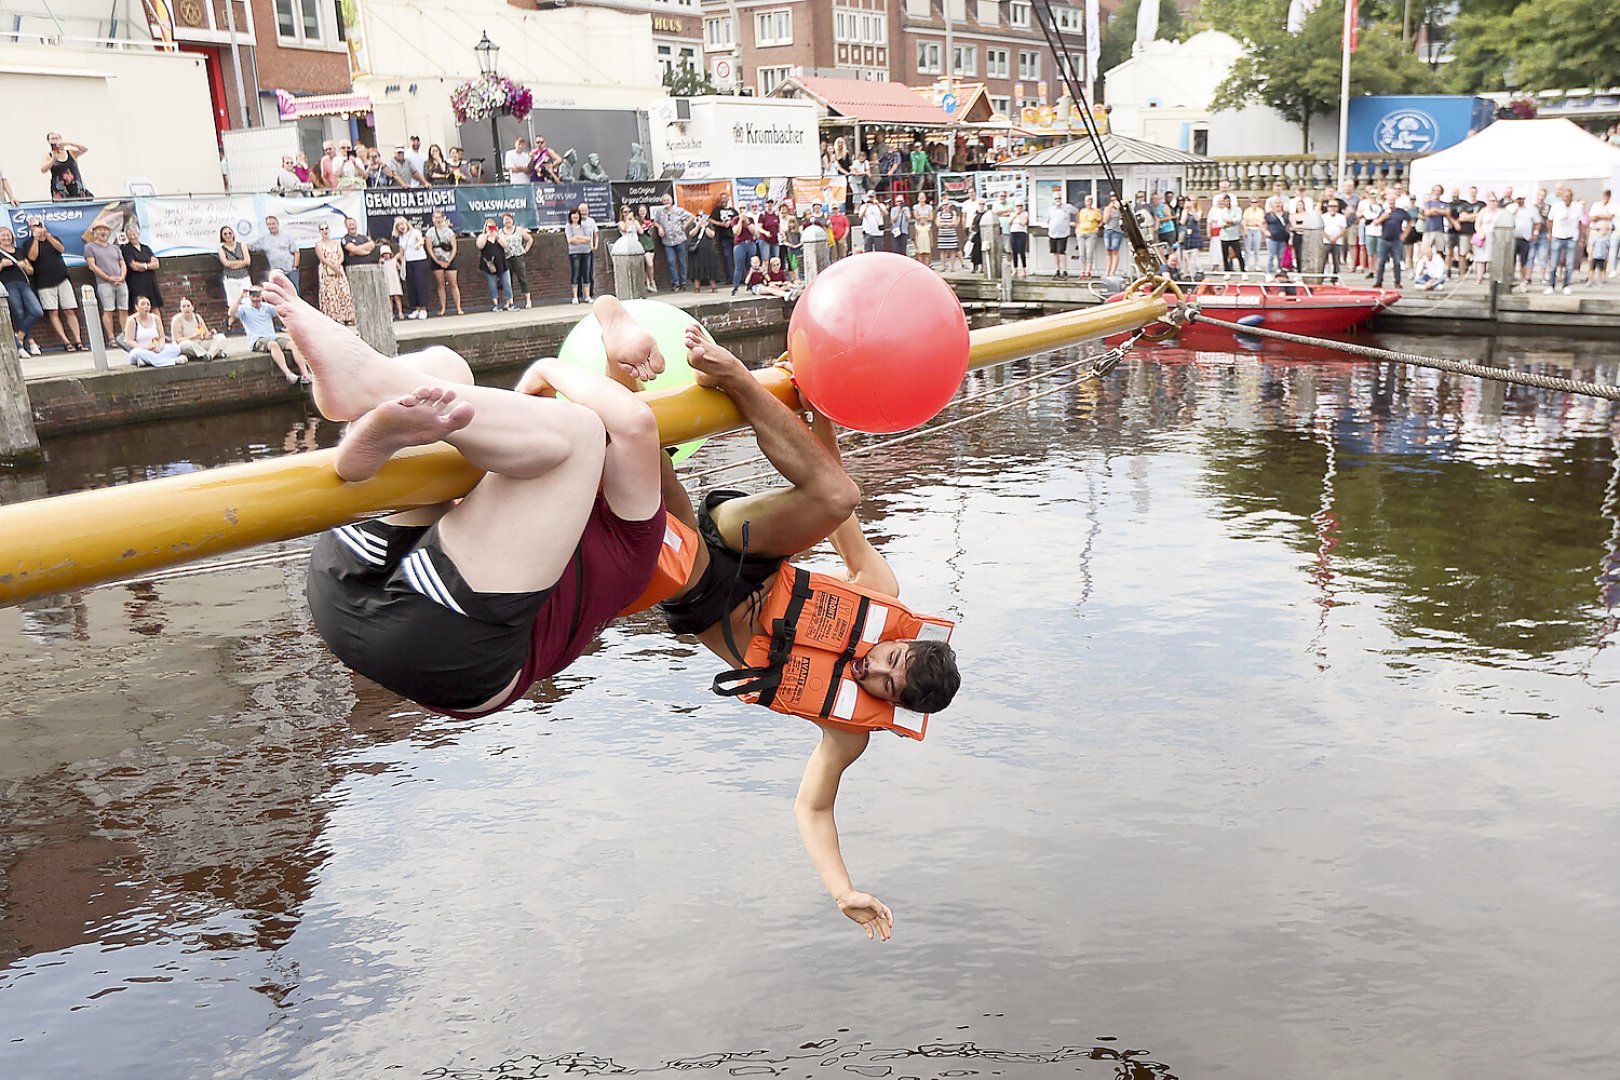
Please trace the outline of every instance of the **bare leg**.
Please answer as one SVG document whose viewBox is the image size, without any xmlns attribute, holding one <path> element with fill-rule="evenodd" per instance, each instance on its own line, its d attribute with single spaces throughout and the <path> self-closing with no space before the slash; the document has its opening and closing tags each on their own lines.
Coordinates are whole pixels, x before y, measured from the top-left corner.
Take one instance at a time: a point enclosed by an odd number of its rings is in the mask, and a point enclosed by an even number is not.
<svg viewBox="0 0 1620 1080">
<path fill-rule="evenodd" d="M 792 487 L 728 501 L 715 510 L 716 524 L 727 543 L 741 550 L 743 521 L 748 521 L 750 553 L 787 556 L 804 551 L 825 539 L 856 510 L 861 491 L 828 449 L 819 443 L 798 417 L 763 387 L 732 353 L 705 339 L 695 327 L 687 331 L 688 361 L 701 385 L 716 387 L 728 394 L 754 430 L 760 449 Z"/>
<path fill-rule="evenodd" d="M 446 278 L 445 271 L 440 268 L 435 268 L 434 275 L 436 282 L 439 309 L 438 313 L 442 318 L 446 313 Z"/>
<path fill-rule="evenodd" d="M 446 274 L 457 314 L 459 315 L 464 314 L 459 288 L 458 272 L 454 270 L 447 270 Z"/>
<path fill-rule="evenodd" d="M 283 351 L 278 342 L 272 340 L 267 342 L 267 350 L 273 362 L 289 383 L 296 382 L 299 378 L 289 368 L 286 362 Z"/>
</svg>

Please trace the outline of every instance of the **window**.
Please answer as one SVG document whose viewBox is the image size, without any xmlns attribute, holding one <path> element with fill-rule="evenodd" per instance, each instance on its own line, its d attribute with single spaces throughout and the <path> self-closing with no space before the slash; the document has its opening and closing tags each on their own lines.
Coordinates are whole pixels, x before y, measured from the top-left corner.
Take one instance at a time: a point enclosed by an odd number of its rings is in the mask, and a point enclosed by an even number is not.
<svg viewBox="0 0 1620 1080">
<path fill-rule="evenodd" d="M 952 61 L 953 74 L 958 75 L 972 76 L 976 74 L 977 62 L 977 45 L 954 45 L 952 52 L 953 56 Z"/>
<path fill-rule="evenodd" d="M 1081 11 L 1072 7 L 1053 5 L 1051 9 L 1058 29 L 1064 32 L 1080 32 L 1083 28 L 1083 16 Z"/>
<path fill-rule="evenodd" d="M 905 0 L 905 12 L 908 17 L 915 20 L 929 20 L 932 15 L 932 0 Z"/>
<path fill-rule="evenodd" d="M 758 83 L 761 95 L 768 95 L 779 85 L 791 75 L 792 68 L 788 66 L 779 66 L 775 67 L 762 67 L 758 69 Z"/>
<path fill-rule="evenodd" d="M 989 99 L 993 112 L 1008 116 L 1011 116 L 1011 98 L 1004 96 L 997 96 L 991 95 Z"/>
<path fill-rule="evenodd" d="M 866 13 L 850 9 L 834 8 L 835 42 L 850 44 L 883 45 L 887 44 L 887 17 L 880 13 Z"/>
<path fill-rule="evenodd" d="M 996 78 L 1007 78 L 1010 72 L 1009 63 L 1009 50 L 1004 48 L 986 48 L 986 66 L 985 73 L 987 77 Z"/>
<path fill-rule="evenodd" d="M 1018 57 L 1018 78 L 1026 80 L 1034 80 L 1040 78 L 1040 56 L 1037 51 L 1029 50 L 1020 50 Z"/>
<path fill-rule="evenodd" d="M 941 0 L 941 5 L 948 19 L 953 22 L 967 22 L 967 0 Z"/>
<path fill-rule="evenodd" d="M 669 76 L 674 69 L 673 54 L 673 46 L 667 45 L 656 45 L 656 58 L 660 76 Z"/>
<path fill-rule="evenodd" d="M 1009 6 L 1009 24 L 1016 27 L 1031 27 L 1031 4 L 1022 0 L 1014 0 Z"/>
<path fill-rule="evenodd" d="M 710 50 L 728 50 L 734 47 L 734 39 L 732 21 L 729 16 L 706 18 L 704 23 L 705 31 L 705 49 Z"/>
<path fill-rule="evenodd" d="M 321 0 L 274 0 L 278 40 L 288 44 L 312 47 L 325 47 L 327 41 L 321 12 L 327 9 Z"/>
<path fill-rule="evenodd" d="M 977 0 L 977 20 L 981 25 L 994 26 L 1000 23 L 999 9 L 999 0 Z"/>
<path fill-rule="evenodd" d="M 942 47 L 940 42 L 934 41 L 918 41 L 917 46 L 917 71 L 921 74 L 938 74 L 942 72 Z"/>
<path fill-rule="evenodd" d="M 792 43 L 792 12 L 788 9 L 774 9 L 756 13 L 755 42 L 757 46 L 787 45 Z"/>
</svg>

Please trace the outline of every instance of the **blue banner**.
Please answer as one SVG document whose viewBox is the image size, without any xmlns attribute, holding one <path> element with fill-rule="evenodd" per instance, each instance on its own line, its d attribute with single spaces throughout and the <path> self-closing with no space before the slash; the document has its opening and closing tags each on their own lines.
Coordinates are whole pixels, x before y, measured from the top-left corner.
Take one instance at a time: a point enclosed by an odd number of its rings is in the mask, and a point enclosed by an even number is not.
<svg viewBox="0 0 1620 1080">
<path fill-rule="evenodd" d="M 18 249 L 26 250 L 31 232 L 27 222 L 30 217 L 39 217 L 50 234 L 62 243 L 66 263 L 71 266 L 83 266 L 83 234 L 96 222 L 108 223 L 115 239 L 127 215 L 133 208 L 131 201 L 98 201 L 33 203 L 0 210 L 16 236 Z"/>
<path fill-rule="evenodd" d="M 511 214 L 517 226 L 533 229 L 538 225 L 534 187 L 528 184 L 457 186 L 456 191 L 456 207 L 450 219 L 457 232 L 475 234 L 482 229 L 486 218 L 494 219 L 499 226 L 503 214 Z"/>
<path fill-rule="evenodd" d="M 601 225 L 613 221 L 615 217 L 609 183 L 570 183 L 566 184 L 538 183 L 533 185 L 534 196 L 539 227 L 560 229 L 566 224 L 568 211 L 582 203 L 586 204 L 592 217 Z"/>
</svg>

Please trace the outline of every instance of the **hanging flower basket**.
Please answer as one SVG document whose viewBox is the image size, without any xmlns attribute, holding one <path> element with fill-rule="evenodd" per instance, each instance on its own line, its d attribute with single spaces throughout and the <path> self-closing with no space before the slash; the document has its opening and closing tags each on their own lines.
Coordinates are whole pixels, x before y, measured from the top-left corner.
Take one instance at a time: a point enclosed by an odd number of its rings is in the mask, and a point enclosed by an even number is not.
<svg viewBox="0 0 1620 1080">
<path fill-rule="evenodd" d="M 458 124 L 487 119 L 497 114 L 508 115 L 521 122 L 532 111 L 533 97 L 529 89 L 503 76 L 485 76 L 459 84 L 452 92 L 450 101 L 454 115 Z"/>
</svg>

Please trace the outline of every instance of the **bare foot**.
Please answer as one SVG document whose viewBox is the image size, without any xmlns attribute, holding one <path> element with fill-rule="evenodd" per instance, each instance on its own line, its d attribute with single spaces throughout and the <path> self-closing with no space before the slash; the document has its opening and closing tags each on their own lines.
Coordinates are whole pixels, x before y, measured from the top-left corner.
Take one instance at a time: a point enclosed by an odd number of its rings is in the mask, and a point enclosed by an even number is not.
<svg viewBox="0 0 1620 1080">
<path fill-rule="evenodd" d="M 272 273 L 263 288 L 265 297 L 285 324 L 298 352 L 312 370 L 315 379 L 313 393 L 316 406 L 326 418 L 336 421 L 355 420 L 375 407 L 387 394 L 370 375 L 376 361 L 385 359 L 354 332 L 328 317 L 302 299 L 284 274 L 277 271 Z"/>
<path fill-rule="evenodd" d="M 427 386 L 396 400 L 390 400 L 365 413 L 350 426 L 338 448 L 335 465 L 338 474 L 344 481 L 357 482 L 372 478 L 392 456 L 407 447 L 434 443 L 467 426 L 473 418 L 475 408 L 468 403 L 455 404 L 456 394 L 452 389 Z"/>
<path fill-rule="evenodd" d="M 655 377 L 665 369 L 665 359 L 652 335 L 638 324 L 615 298 L 602 297 L 592 305 L 599 324 L 607 357 L 606 376 L 634 391 L 640 391 L 642 383 Z"/>
<path fill-rule="evenodd" d="M 747 369 L 736 356 L 708 338 L 699 326 L 688 326 L 686 333 L 687 360 L 694 373 L 694 381 L 702 387 L 725 389 L 754 381 Z"/>
</svg>

